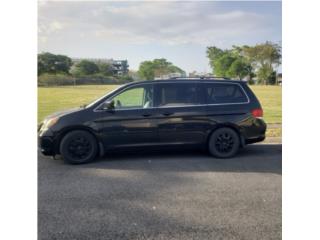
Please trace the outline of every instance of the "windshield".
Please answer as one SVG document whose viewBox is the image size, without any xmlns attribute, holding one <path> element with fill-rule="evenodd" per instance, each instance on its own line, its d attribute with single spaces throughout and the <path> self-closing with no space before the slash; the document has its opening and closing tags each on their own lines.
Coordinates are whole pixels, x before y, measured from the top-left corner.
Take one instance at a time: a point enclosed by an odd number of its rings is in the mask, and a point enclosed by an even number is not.
<svg viewBox="0 0 320 240">
<path fill-rule="evenodd" d="M 91 107 L 104 98 L 113 93 L 123 86 L 124 85 L 121 85 L 119 86 L 115 89 L 110 92 L 109 92 L 101 97 L 92 102 L 85 106 L 85 108 L 89 108 Z"/>
</svg>

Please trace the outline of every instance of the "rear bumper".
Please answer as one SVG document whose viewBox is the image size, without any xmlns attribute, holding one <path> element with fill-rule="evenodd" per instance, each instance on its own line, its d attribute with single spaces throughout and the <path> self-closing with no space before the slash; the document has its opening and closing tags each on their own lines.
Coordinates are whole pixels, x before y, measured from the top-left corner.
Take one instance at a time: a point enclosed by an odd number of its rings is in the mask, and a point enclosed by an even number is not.
<svg viewBox="0 0 320 240">
<path fill-rule="evenodd" d="M 260 142 L 264 140 L 265 140 L 266 136 L 265 133 L 266 135 L 267 126 L 263 119 L 259 119 L 258 118 L 254 119 L 252 124 L 246 128 L 245 127 L 244 138 L 244 143 L 246 144 L 250 144 Z"/>
<path fill-rule="evenodd" d="M 245 140 L 245 144 L 251 144 L 263 141 L 265 140 L 265 135 L 263 135 L 253 138 L 247 139 Z"/>
</svg>

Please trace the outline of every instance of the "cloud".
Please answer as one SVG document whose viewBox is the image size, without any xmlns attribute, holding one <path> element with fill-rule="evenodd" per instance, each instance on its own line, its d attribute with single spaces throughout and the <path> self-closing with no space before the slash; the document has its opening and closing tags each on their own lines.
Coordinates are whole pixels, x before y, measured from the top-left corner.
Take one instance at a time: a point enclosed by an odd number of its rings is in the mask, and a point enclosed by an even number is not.
<svg viewBox="0 0 320 240">
<path fill-rule="evenodd" d="M 122 42 L 134 44 L 158 43 L 171 45 L 174 44 L 184 44 L 188 43 L 195 44 L 207 45 L 213 42 L 218 42 L 222 43 L 245 37 L 250 34 L 262 34 L 266 35 L 270 34 L 266 16 L 250 11 L 243 9 L 223 8 L 216 2 L 116 2 L 47 2 L 44 4 L 39 4 L 39 38 L 46 39 L 53 37 L 67 35 L 75 38 L 80 37 L 84 34 L 89 38 L 113 42 Z"/>
</svg>

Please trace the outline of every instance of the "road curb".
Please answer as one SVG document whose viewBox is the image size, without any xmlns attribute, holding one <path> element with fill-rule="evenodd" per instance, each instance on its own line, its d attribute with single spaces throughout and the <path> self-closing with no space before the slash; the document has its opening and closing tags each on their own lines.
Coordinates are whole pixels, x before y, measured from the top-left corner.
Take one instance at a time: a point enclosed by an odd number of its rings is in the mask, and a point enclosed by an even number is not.
<svg viewBox="0 0 320 240">
<path fill-rule="evenodd" d="M 262 142 L 258 143 L 261 144 L 282 144 L 282 137 L 266 137 L 266 139 Z"/>
</svg>

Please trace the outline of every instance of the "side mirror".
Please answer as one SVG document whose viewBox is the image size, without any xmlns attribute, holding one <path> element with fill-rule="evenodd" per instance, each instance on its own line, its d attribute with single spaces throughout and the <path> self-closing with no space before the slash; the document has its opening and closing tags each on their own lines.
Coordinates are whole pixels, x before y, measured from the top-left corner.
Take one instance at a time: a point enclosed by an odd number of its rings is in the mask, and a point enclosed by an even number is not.
<svg viewBox="0 0 320 240">
<path fill-rule="evenodd" d="M 115 105 L 113 100 L 109 101 L 107 101 L 102 105 L 102 109 L 105 110 L 115 110 Z"/>
</svg>

